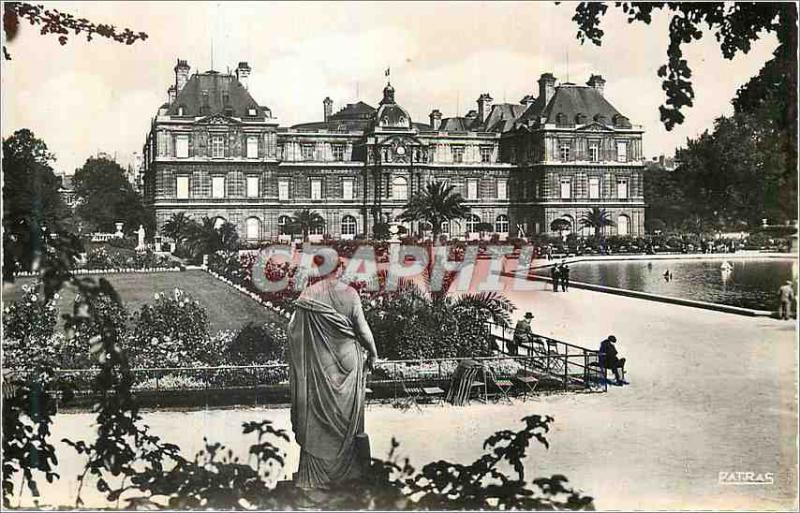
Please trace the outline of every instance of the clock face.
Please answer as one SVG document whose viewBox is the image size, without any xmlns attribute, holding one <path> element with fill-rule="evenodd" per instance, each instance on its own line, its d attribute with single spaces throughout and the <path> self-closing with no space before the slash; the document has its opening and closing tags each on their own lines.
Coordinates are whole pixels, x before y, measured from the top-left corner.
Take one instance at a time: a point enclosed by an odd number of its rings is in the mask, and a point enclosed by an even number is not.
<svg viewBox="0 0 800 513">
<path fill-rule="evenodd" d="M 399 155 L 405 155 L 406 151 L 404 147 L 405 146 L 398 146 L 396 150 L 396 153 Z"/>
</svg>

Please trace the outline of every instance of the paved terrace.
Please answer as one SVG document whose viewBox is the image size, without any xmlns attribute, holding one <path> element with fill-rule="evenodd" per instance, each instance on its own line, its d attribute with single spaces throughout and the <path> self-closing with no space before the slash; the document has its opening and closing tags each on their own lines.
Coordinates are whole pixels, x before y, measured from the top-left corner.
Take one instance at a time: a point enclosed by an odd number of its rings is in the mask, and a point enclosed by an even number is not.
<svg viewBox="0 0 800 513">
<path fill-rule="evenodd" d="M 536 283 L 532 292 L 509 294 L 523 312 L 533 310 L 535 332 L 593 348 L 609 332 L 618 336 L 620 352 L 629 359 L 629 386 L 610 388 L 609 393 L 541 396 L 524 403 L 475 405 L 469 407 L 431 406 L 405 412 L 386 406 L 370 405 L 366 420 L 375 456 L 386 455 L 393 435 L 401 442 L 400 450 L 417 465 L 442 458 L 454 461 L 472 461 L 480 452 L 481 441 L 496 430 L 520 427 L 519 419 L 533 412 L 555 416 L 550 449 L 534 448 L 528 460 L 529 477 L 563 472 L 575 486 L 594 496 L 599 509 L 734 509 L 777 510 L 797 507 L 797 381 L 797 352 L 795 324 L 766 318 L 754 318 L 580 290 L 554 294 L 545 283 Z M 290 428 L 288 409 L 241 409 L 147 413 L 144 420 L 166 439 L 179 444 L 188 455 L 201 448 L 203 434 L 228 445 L 244 458 L 253 439 L 242 437 L 240 426 L 243 421 L 270 418 L 281 427 Z M 60 481 L 52 485 L 41 483 L 45 504 L 72 505 L 81 461 L 59 443 Z M 57 417 L 52 440 L 92 436 L 88 414 L 65 414 Z M 774 472 L 775 484 L 760 486 L 718 485 L 719 471 Z M 296 468 L 299 449 L 290 445 L 287 474 Z M 87 485 L 84 498 L 91 499 L 93 487 Z M 87 506 L 100 504 L 90 499 Z"/>
</svg>

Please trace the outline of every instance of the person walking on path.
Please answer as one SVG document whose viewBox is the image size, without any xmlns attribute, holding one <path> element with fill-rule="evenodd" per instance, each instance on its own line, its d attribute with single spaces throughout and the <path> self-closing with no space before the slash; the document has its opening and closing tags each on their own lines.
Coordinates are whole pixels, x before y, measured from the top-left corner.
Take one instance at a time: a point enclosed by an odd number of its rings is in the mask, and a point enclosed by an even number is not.
<svg viewBox="0 0 800 513">
<path fill-rule="evenodd" d="M 560 273 L 558 267 L 558 265 L 553 265 L 551 268 L 551 275 L 553 290 L 553 292 L 558 292 L 558 288 L 560 277 Z"/>
<path fill-rule="evenodd" d="M 512 341 L 508 345 L 509 354 L 512 356 L 518 356 L 518 349 L 521 344 L 525 342 L 530 342 L 533 335 L 530 323 L 534 317 L 531 312 L 526 312 L 524 318 L 519 320 L 516 324 Z"/>
<path fill-rule="evenodd" d="M 599 351 L 601 354 L 599 358 L 599 362 L 601 367 L 612 370 L 616 379 L 616 384 L 619 385 L 628 384 L 624 379 L 624 370 L 626 359 L 618 357 L 618 353 L 615 344 L 617 340 L 614 335 L 611 335 L 601 342 Z"/>
<path fill-rule="evenodd" d="M 788 280 L 780 287 L 779 292 L 780 304 L 779 317 L 784 320 L 787 320 L 791 318 L 790 314 L 792 303 L 794 299 L 794 293 L 792 287 L 792 281 Z"/>
<path fill-rule="evenodd" d="M 569 276 L 570 270 L 568 264 L 565 262 L 561 264 L 560 273 L 560 278 L 562 290 L 563 292 L 567 292 L 569 287 Z"/>
</svg>

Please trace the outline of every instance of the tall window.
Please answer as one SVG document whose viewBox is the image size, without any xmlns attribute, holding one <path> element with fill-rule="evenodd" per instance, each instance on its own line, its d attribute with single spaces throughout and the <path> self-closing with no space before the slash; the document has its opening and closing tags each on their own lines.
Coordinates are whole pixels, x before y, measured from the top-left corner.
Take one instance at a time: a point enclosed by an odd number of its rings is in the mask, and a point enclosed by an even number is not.
<svg viewBox="0 0 800 513">
<path fill-rule="evenodd" d="M 247 145 L 246 152 L 247 158 L 258 158 L 258 136 L 247 136 Z"/>
<path fill-rule="evenodd" d="M 625 236 L 629 234 L 629 217 L 623 214 L 618 217 L 617 222 L 617 234 L 621 236 Z"/>
<path fill-rule="evenodd" d="M 508 233 L 509 229 L 509 220 L 507 215 L 502 214 L 497 216 L 495 224 L 495 231 L 498 233 Z"/>
<path fill-rule="evenodd" d="M 570 155 L 570 145 L 568 144 L 561 144 L 559 149 L 560 155 L 560 160 L 565 162 L 569 161 Z"/>
<path fill-rule="evenodd" d="M 220 158 L 224 157 L 224 140 L 223 136 L 219 135 L 211 136 L 211 154 L 212 158 Z"/>
<path fill-rule="evenodd" d="M 288 235 L 288 227 L 290 223 L 290 217 L 283 215 L 279 217 L 277 222 L 279 235 Z"/>
<path fill-rule="evenodd" d="M 247 176 L 246 187 L 247 198 L 255 198 L 259 196 L 259 176 Z"/>
<path fill-rule="evenodd" d="M 189 139 L 189 135 L 178 135 L 176 138 L 176 158 L 188 158 L 189 154 L 188 147 Z"/>
<path fill-rule="evenodd" d="M 618 179 L 617 184 L 617 195 L 618 199 L 628 199 L 628 184 L 627 179 Z"/>
<path fill-rule="evenodd" d="M 589 177 L 589 199 L 600 199 L 600 179 L 597 177 Z"/>
<path fill-rule="evenodd" d="M 176 197 L 179 199 L 189 199 L 189 176 L 176 176 Z"/>
<path fill-rule="evenodd" d="M 322 181 L 319 179 L 311 179 L 311 200 L 320 200 L 322 193 Z"/>
<path fill-rule="evenodd" d="M 301 154 L 302 160 L 309 161 L 314 159 L 314 148 L 313 144 L 301 144 Z"/>
<path fill-rule="evenodd" d="M 212 176 L 212 198 L 225 198 L 225 176 Z"/>
<path fill-rule="evenodd" d="M 450 222 L 448 221 L 443 221 L 441 225 L 441 233 L 449 235 L 450 231 Z"/>
<path fill-rule="evenodd" d="M 250 217 L 245 221 L 245 225 L 246 239 L 251 241 L 255 241 L 260 239 L 260 222 L 258 218 L 254 217 Z"/>
<path fill-rule="evenodd" d="M 463 163 L 464 151 L 464 147 L 460 146 L 454 146 L 450 149 L 452 149 L 453 161 L 455 163 Z"/>
<path fill-rule="evenodd" d="M 481 147 L 480 149 L 481 161 L 483 163 L 490 163 L 492 160 L 492 156 L 493 148 L 489 147 Z"/>
<path fill-rule="evenodd" d="M 599 160 L 599 148 L 597 143 L 591 143 L 589 146 L 589 160 L 592 162 L 598 162 Z"/>
<path fill-rule="evenodd" d="M 347 215 L 342 218 L 341 225 L 341 234 L 351 236 L 356 234 L 357 230 L 357 221 L 353 216 Z"/>
<path fill-rule="evenodd" d="M 398 200 L 408 200 L 408 187 L 407 180 L 403 177 L 395 177 L 392 182 L 392 198 Z"/>
<path fill-rule="evenodd" d="M 478 224 L 482 222 L 479 216 L 472 214 L 467 218 L 466 225 L 466 231 L 470 233 L 476 233 Z"/>
<path fill-rule="evenodd" d="M 497 181 L 497 199 L 502 200 L 507 200 L 507 181 L 502 179 Z"/>
<path fill-rule="evenodd" d="M 333 160 L 336 161 L 343 161 L 344 159 L 344 145 L 340 144 L 333 144 L 332 147 Z"/>
<path fill-rule="evenodd" d="M 562 178 L 560 182 L 560 197 L 563 199 L 569 199 L 571 196 L 571 182 L 570 178 Z"/>
<path fill-rule="evenodd" d="M 467 198 L 465 199 L 472 200 L 476 200 L 478 197 L 478 179 L 467 179 Z"/>
<path fill-rule="evenodd" d="M 617 153 L 617 161 L 622 162 L 627 162 L 627 142 L 623 141 L 619 141 L 616 143 Z"/>
<path fill-rule="evenodd" d="M 343 199 L 348 200 L 352 200 L 354 197 L 354 183 L 353 179 L 349 178 L 344 178 L 342 183 L 343 185 L 343 191 L 342 195 Z"/>
<path fill-rule="evenodd" d="M 278 182 L 278 199 L 282 201 L 289 199 L 289 179 L 280 179 Z"/>
</svg>

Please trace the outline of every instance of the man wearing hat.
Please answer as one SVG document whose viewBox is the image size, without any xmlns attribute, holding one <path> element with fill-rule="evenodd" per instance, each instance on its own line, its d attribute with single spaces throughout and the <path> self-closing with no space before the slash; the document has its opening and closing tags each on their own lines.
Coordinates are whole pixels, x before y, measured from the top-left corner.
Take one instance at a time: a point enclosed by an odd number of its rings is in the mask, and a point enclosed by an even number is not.
<svg viewBox="0 0 800 513">
<path fill-rule="evenodd" d="M 624 367 L 626 362 L 626 358 L 618 358 L 618 353 L 615 344 L 617 340 L 614 335 L 611 335 L 601 342 L 599 351 L 601 354 L 599 360 L 600 366 L 612 370 L 615 376 L 617 385 L 622 385 L 627 383 L 624 379 Z"/>
<path fill-rule="evenodd" d="M 794 293 L 792 287 L 792 280 L 787 280 L 784 285 L 781 286 L 779 290 L 780 302 L 780 306 L 779 317 L 784 320 L 790 319 L 790 314 L 792 303 L 794 299 Z"/>
<path fill-rule="evenodd" d="M 519 320 L 516 324 L 513 339 L 508 345 L 510 355 L 515 356 L 518 354 L 518 348 L 523 342 L 530 341 L 533 335 L 530 324 L 534 317 L 531 312 L 526 312 L 524 318 Z"/>
</svg>

